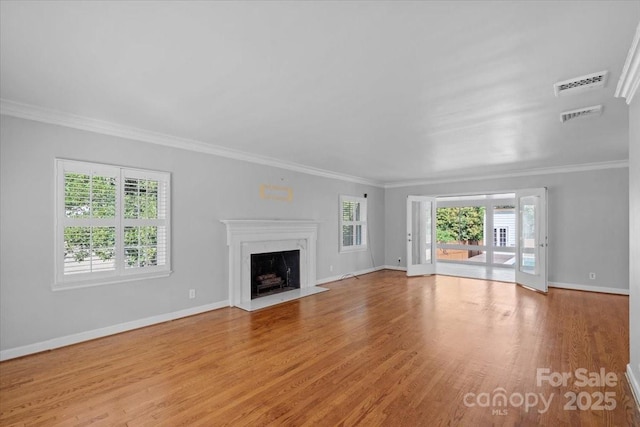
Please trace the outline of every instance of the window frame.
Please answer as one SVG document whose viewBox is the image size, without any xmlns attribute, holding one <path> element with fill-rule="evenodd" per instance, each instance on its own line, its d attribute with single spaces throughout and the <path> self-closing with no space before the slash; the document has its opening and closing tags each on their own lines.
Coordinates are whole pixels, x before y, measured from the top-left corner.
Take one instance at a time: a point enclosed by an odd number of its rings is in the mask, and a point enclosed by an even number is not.
<svg viewBox="0 0 640 427">
<path fill-rule="evenodd" d="M 166 172 L 67 159 L 55 159 L 55 202 L 54 215 L 55 225 L 54 280 L 51 289 L 59 290 L 79 288 L 169 276 L 172 272 L 171 267 L 171 174 Z M 72 274 L 65 275 L 65 228 L 70 226 L 91 227 L 102 226 L 115 227 L 114 266 L 113 270 Z M 116 184 L 115 195 L 114 218 L 105 218 L 69 219 L 65 214 L 65 173 L 93 174 L 114 177 Z M 125 250 L 125 227 L 148 226 L 164 227 L 164 265 L 159 265 L 130 268 L 126 268 Z M 158 211 L 158 218 L 146 219 L 125 218 L 125 179 L 137 179 L 158 180 L 164 187 L 164 219 Z M 157 248 L 162 247 L 158 242 Z M 78 223 L 72 221 L 84 221 Z"/>
<path fill-rule="evenodd" d="M 497 227 L 494 226 L 494 231 L 493 236 L 494 242 L 493 246 L 500 248 L 508 247 L 509 227 L 505 226 L 501 226 Z M 503 232 L 504 230 L 504 236 Z"/>
<path fill-rule="evenodd" d="M 367 250 L 368 246 L 368 228 L 367 197 L 340 195 L 339 201 L 339 252 L 342 253 Z M 343 227 L 348 225 L 354 225 L 354 231 L 357 225 L 362 225 L 362 244 L 344 245 L 344 238 Z M 360 220 L 345 221 L 343 215 L 343 206 L 345 202 L 351 202 L 358 203 L 360 207 Z"/>
</svg>

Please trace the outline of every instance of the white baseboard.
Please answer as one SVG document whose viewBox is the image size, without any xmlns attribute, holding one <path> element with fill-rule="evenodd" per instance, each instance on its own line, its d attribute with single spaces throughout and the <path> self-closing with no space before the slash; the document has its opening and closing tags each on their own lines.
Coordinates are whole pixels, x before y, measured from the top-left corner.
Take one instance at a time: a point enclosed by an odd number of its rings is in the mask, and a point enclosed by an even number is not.
<svg viewBox="0 0 640 427">
<path fill-rule="evenodd" d="M 548 285 L 549 287 L 566 289 L 583 291 L 604 293 L 624 295 L 629 295 L 629 289 L 592 286 L 579 284 L 559 283 L 549 283 Z"/>
<path fill-rule="evenodd" d="M 7 360 L 74 344 L 132 330 L 156 324 L 202 313 L 229 306 L 229 301 L 225 300 L 219 302 L 154 316 L 102 328 L 56 338 L 45 341 L 0 351 L 0 361 Z"/>
<path fill-rule="evenodd" d="M 566 289 L 583 291 L 605 293 L 623 295 L 629 295 L 629 290 L 627 289 L 604 287 L 591 286 L 587 285 L 555 282 L 557 283 L 548 283 L 549 287 Z M 352 273 L 354 275 L 358 275 L 386 269 L 400 271 L 407 271 L 407 267 L 387 265 L 383 265 L 375 268 L 372 268 Z M 329 277 L 317 281 L 317 285 L 320 285 L 331 282 L 336 281 L 351 275 L 350 273 L 346 275 Z"/>
<path fill-rule="evenodd" d="M 635 377 L 630 364 L 628 364 L 626 370 L 626 376 L 633 394 L 637 406 L 640 410 L 640 381 Z"/>
<path fill-rule="evenodd" d="M 401 271 L 407 271 L 407 267 L 397 266 L 386 265 L 382 267 L 385 269 Z"/>
<path fill-rule="evenodd" d="M 342 279 L 354 276 L 370 273 L 377 271 L 382 270 L 386 268 L 385 266 L 374 267 L 341 275 L 333 276 L 317 280 L 316 281 L 316 285 L 320 285 L 341 280 Z"/>
</svg>

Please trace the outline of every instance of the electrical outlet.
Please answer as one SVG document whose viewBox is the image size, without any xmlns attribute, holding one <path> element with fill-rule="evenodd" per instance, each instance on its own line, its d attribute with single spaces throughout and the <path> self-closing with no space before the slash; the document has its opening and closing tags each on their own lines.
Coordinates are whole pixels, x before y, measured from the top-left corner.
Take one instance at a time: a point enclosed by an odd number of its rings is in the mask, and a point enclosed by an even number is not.
<svg viewBox="0 0 640 427">
<path fill-rule="evenodd" d="M 589 275 L 589 279 L 591 280 L 595 280 L 596 278 L 596 273 L 594 272 L 590 272 Z"/>
<path fill-rule="evenodd" d="M 333 265 L 330 265 L 329 269 L 331 273 L 332 271 L 333 273 Z"/>
<path fill-rule="evenodd" d="M 189 299 L 194 299 L 196 297 L 196 293 L 195 289 L 190 289 L 189 292 Z"/>
</svg>

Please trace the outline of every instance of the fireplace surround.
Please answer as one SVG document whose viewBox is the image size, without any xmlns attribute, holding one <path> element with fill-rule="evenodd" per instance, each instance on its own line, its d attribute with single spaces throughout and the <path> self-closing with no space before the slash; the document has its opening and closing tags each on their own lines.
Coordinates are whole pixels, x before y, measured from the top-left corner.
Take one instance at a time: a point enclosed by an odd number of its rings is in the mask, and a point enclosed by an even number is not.
<svg viewBox="0 0 640 427">
<path fill-rule="evenodd" d="M 229 304 L 250 311 L 327 290 L 323 288 L 316 287 L 316 249 L 318 222 L 310 220 L 222 220 L 227 230 L 227 242 L 229 253 Z M 282 251 L 299 251 L 299 274 L 300 288 L 251 300 L 251 255 Z"/>
</svg>

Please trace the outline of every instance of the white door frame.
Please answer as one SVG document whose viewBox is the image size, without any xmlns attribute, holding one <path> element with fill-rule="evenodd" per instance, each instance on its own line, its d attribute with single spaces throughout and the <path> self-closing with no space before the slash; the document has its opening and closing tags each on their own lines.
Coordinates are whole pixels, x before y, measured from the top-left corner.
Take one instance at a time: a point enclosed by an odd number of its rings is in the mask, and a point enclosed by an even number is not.
<svg viewBox="0 0 640 427">
<path fill-rule="evenodd" d="M 516 221 L 517 239 L 517 260 L 515 274 L 517 284 L 542 292 L 548 292 L 548 278 L 547 255 L 548 249 L 547 220 L 547 188 L 542 188 L 516 190 L 516 208 L 517 216 Z M 523 224 L 526 207 L 533 208 L 535 212 L 534 217 L 529 219 L 528 222 L 533 222 L 534 230 L 529 229 L 531 224 Z"/>
</svg>

